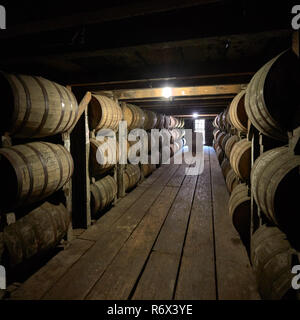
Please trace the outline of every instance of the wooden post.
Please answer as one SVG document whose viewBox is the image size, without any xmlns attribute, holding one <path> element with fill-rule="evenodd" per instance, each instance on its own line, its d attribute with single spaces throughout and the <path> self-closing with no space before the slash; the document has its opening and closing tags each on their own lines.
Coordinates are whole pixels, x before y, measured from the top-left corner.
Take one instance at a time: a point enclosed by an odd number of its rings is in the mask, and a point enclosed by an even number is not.
<svg viewBox="0 0 300 320">
<path fill-rule="evenodd" d="M 118 164 L 117 168 L 117 172 L 118 190 L 118 198 L 122 198 L 125 197 L 126 194 L 125 189 L 124 179 L 125 165 L 123 164 Z"/>
<path fill-rule="evenodd" d="M 251 145 L 251 168 L 252 168 L 255 161 L 259 156 L 260 154 L 259 137 L 259 133 L 255 127 L 251 125 L 250 129 L 249 127 L 248 140 L 251 136 L 252 147 Z M 260 212 L 258 208 L 254 199 L 253 193 L 251 191 L 251 185 L 250 183 L 248 187 L 249 194 L 251 198 L 251 228 L 250 237 L 251 237 L 253 233 L 257 230 L 261 223 L 260 218 Z"/>
<path fill-rule="evenodd" d="M 299 31 L 294 31 L 292 35 L 292 49 L 299 58 L 300 53 L 300 49 L 299 44 L 300 46 L 299 35 Z"/>
<path fill-rule="evenodd" d="M 300 155 L 300 127 L 299 127 L 294 130 L 292 131 L 294 132 L 289 132 L 289 151 L 294 154 L 296 155 Z"/>
<path fill-rule="evenodd" d="M 72 222 L 74 228 L 88 228 L 91 224 L 90 199 L 90 188 L 89 165 L 89 160 L 90 144 L 88 122 L 87 105 L 89 101 L 88 98 L 85 102 L 84 110 L 71 134 L 71 154 L 73 155 L 74 163 L 74 171 L 72 187 L 73 187 L 73 211 Z"/>
<path fill-rule="evenodd" d="M 63 189 L 66 201 L 66 207 L 69 213 L 70 217 L 70 221 L 72 221 L 72 178 L 71 178 L 69 182 L 64 185 Z M 71 153 L 71 147 L 70 134 L 68 133 L 63 133 L 62 136 L 62 140 L 65 148 Z M 67 233 L 66 240 L 69 241 L 73 240 L 73 231 L 72 222 L 69 225 L 68 231 Z"/>
<path fill-rule="evenodd" d="M 119 162 L 116 166 L 116 171 L 115 169 L 116 174 L 116 178 L 118 189 L 117 197 L 120 198 L 121 198 L 125 197 L 126 193 L 125 189 L 124 178 L 125 164 L 119 164 Z M 124 108 L 124 104 L 123 103 L 119 103 L 118 99 L 115 95 L 113 98 L 115 102 L 119 104 L 119 105 L 122 110 L 122 112 Z M 122 122 L 124 119 L 122 115 L 122 117 Z M 119 148 L 120 146 L 120 140 L 119 142 Z M 125 114 L 123 112 L 121 113 Z M 128 158 L 128 155 L 127 156 Z"/>
</svg>

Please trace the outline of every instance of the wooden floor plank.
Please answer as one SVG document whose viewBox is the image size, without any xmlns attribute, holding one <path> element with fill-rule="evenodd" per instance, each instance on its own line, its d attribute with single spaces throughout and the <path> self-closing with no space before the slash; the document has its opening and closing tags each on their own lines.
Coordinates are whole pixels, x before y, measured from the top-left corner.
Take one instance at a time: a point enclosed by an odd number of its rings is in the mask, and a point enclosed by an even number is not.
<svg viewBox="0 0 300 320">
<path fill-rule="evenodd" d="M 257 292 L 256 283 L 252 269 L 250 265 L 246 250 L 241 241 L 237 232 L 234 228 L 229 217 L 228 208 L 228 204 L 229 196 L 226 190 L 225 182 L 214 150 L 210 147 L 210 157 L 212 184 L 213 210 L 214 219 L 215 239 L 216 262 L 217 278 L 218 298 L 222 300 L 230 300 L 243 299 L 248 300 L 260 298 Z"/>
<path fill-rule="evenodd" d="M 186 230 L 187 224 L 191 209 L 193 197 L 197 179 L 197 176 L 186 176 L 184 181 L 176 198 L 166 221 L 165 222 L 157 240 L 154 247 L 154 251 L 156 251 L 168 253 L 181 254 L 181 251 Z M 189 181 L 191 177 L 192 181 Z M 190 183 L 186 183 L 187 180 Z"/>
<path fill-rule="evenodd" d="M 180 269 L 175 295 L 175 299 L 182 300 L 216 300 L 216 295 L 214 245 L 213 237 L 212 214 L 211 189 L 210 172 L 209 160 L 205 162 L 204 172 L 198 178 L 190 219 Z"/>
<path fill-rule="evenodd" d="M 37 272 L 32 276 L 23 284 L 15 291 L 12 294 L 11 299 L 16 300 L 20 299 L 25 300 L 39 300 L 64 274 L 93 244 L 93 242 L 79 239 L 75 239 L 69 247 L 59 253 Z"/>
<path fill-rule="evenodd" d="M 176 280 L 181 255 L 187 226 L 192 204 L 197 178 L 197 176 L 189 176 L 191 177 L 186 177 L 176 197 L 169 214 L 155 243 L 153 251 L 142 275 L 138 283 L 132 299 L 170 299 L 173 295 L 175 284 L 174 278 Z M 155 290 L 149 290 L 150 285 L 154 288 L 155 286 Z M 161 256 L 162 261 L 158 262 Z M 157 269 L 160 264 L 159 272 Z M 159 274 L 154 274 L 155 272 Z"/>
<path fill-rule="evenodd" d="M 183 164 L 177 172 L 173 176 L 168 183 L 168 186 L 173 187 L 180 187 L 182 183 L 183 179 L 185 176 L 185 172 L 188 165 L 184 164 Z"/>
<path fill-rule="evenodd" d="M 219 164 L 212 148 L 205 148 L 205 170 L 201 176 L 185 176 L 185 165 L 165 165 L 156 171 L 144 182 L 122 199 L 92 227 L 78 236 L 67 249 L 59 253 L 19 288 L 12 293 L 11 299 L 128 299 L 133 293 L 132 299 L 233 299 L 259 299 L 253 274 L 246 251 L 228 215 L 227 203 L 229 198 Z"/>
<path fill-rule="evenodd" d="M 151 185 L 156 182 L 159 177 L 163 174 L 167 167 L 166 165 L 163 165 L 156 170 L 141 183 L 140 182 L 140 186 L 147 186 Z"/>
<path fill-rule="evenodd" d="M 104 233 L 90 250 L 75 264 L 68 271 L 43 298 L 46 299 L 63 299 L 68 300 L 75 299 L 84 299 L 98 280 L 124 244 L 125 242 L 137 226 L 153 203 L 159 195 L 172 176 L 179 168 L 179 166 L 170 166 L 158 180 L 158 183 L 148 189 L 108 231 Z"/>
<path fill-rule="evenodd" d="M 147 186 L 140 186 L 135 189 L 125 197 L 118 202 L 115 206 L 100 218 L 97 220 L 96 224 L 93 225 L 87 230 L 82 234 L 80 236 L 81 239 L 96 241 L 100 238 L 103 233 L 109 230 L 114 223 L 136 202 L 146 191 L 151 185 Z"/>
<path fill-rule="evenodd" d="M 97 241 L 103 232 L 107 231 L 126 211 L 128 209 L 141 197 L 143 193 L 150 188 L 152 184 L 164 174 L 166 170 L 169 170 L 169 167 L 164 166 L 156 170 L 151 176 L 144 180 L 144 182 L 138 185 L 138 187 L 133 190 L 129 193 L 123 198 L 119 200 L 113 208 L 99 219 L 98 218 L 97 223 L 92 226 L 81 235 L 80 238 L 88 240 Z"/>
<path fill-rule="evenodd" d="M 179 188 L 170 187 L 166 187 L 162 192 L 159 197 L 150 209 L 146 216 L 134 232 L 120 251 L 110 266 L 106 270 L 102 277 L 93 288 L 87 299 L 114 300 L 120 300 L 128 299 L 131 292 L 139 276 L 151 250 L 156 238 L 163 223 L 174 200 Z"/>
<path fill-rule="evenodd" d="M 176 281 L 177 274 L 180 255 L 171 254 L 156 251 L 152 252 L 148 262 L 145 270 L 142 276 L 135 292 L 132 298 L 134 300 L 171 300 L 173 296 L 173 293 Z"/>
</svg>

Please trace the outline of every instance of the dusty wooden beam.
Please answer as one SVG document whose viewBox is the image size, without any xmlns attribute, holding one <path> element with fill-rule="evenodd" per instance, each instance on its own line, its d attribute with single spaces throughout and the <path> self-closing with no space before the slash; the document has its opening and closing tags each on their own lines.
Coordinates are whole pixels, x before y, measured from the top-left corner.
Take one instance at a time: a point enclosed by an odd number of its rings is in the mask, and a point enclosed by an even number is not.
<svg viewBox="0 0 300 320">
<path fill-rule="evenodd" d="M 184 115 L 180 115 L 174 114 L 176 115 L 172 115 L 175 117 L 184 118 L 196 118 L 193 115 L 189 114 Z M 214 113 L 216 114 L 199 114 L 199 118 L 206 117 L 214 117 L 218 115 L 219 114 Z"/>
<path fill-rule="evenodd" d="M 246 84 L 235 84 L 233 85 L 226 85 L 206 86 L 186 87 L 174 88 L 170 88 L 171 97 L 179 97 L 202 96 L 232 94 L 236 94 L 240 92 L 244 87 L 245 89 Z M 124 90 L 104 91 L 97 91 L 96 94 L 111 95 L 113 91 L 114 96 L 118 97 L 119 100 L 139 99 L 150 98 L 164 98 L 164 88 L 151 88 L 149 89 Z M 167 97 L 165 101 L 168 101 Z"/>
</svg>

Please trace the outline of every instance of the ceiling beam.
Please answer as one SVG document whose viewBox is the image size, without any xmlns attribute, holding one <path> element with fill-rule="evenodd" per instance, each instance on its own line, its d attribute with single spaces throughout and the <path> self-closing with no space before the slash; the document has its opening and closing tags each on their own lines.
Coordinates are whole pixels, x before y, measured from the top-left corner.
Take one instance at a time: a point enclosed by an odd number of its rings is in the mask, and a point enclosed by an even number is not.
<svg viewBox="0 0 300 320">
<path fill-rule="evenodd" d="M 248 85 L 246 84 L 235 84 L 233 85 L 224 85 L 206 86 L 186 87 L 174 88 L 170 88 L 171 92 L 171 97 L 191 97 L 217 95 L 223 95 L 225 94 L 230 95 L 234 95 L 238 93 Z M 164 88 L 151 88 L 147 89 L 135 89 L 125 90 L 103 91 L 99 91 L 94 94 L 113 96 L 120 100 L 128 100 L 132 101 L 134 99 L 159 98 L 164 99 Z M 165 102 L 169 100 L 165 98 Z"/>
<path fill-rule="evenodd" d="M 181 115 L 188 115 L 186 114 L 192 115 L 195 113 L 200 114 L 198 115 L 205 114 L 218 114 L 223 111 L 227 107 L 223 106 L 225 107 L 211 108 L 196 108 L 178 109 L 174 110 L 170 109 L 162 109 L 158 110 L 154 109 L 151 109 L 151 111 L 165 113 L 163 114 L 172 115 L 176 115 L 174 114 Z"/>
<path fill-rule="evenodd" d="M 140 99 L 136 100 L 136 99 L 129 100 L 131 99 L 126 100 L 126 102 L 131 103 L 137 103 L 142 106 L 151 106 L 149 105 L 158 106 L 173 106 L 171 105 L 178 106 L 183 105 L 204 104 L 212 104 L 217 103 L 221 101 L 226 101 L 230 102 L 235 96 L 237 94 L 231 94 L 229 95 L 218 95 L 206 96 L 188 97 L 186 96 L 181 98 L 179 97 L 175 97 L 174 96 L 172 100 L 162 100 L 159 96 L 158 98 Z"/>
<path fill-rule="evenodd" d="M 194 116 L 189 114 L 184 115 L 180 115 L 174 114 L 176 115 L 172 115 L 175 117 L 184 118 L 195 118 Z M 199 117 L 197 118 L 208 117 L 215 117 L 219 114 L 215 113 L 217 114 L 203 114 L 199 115 Z"/>
</svg>

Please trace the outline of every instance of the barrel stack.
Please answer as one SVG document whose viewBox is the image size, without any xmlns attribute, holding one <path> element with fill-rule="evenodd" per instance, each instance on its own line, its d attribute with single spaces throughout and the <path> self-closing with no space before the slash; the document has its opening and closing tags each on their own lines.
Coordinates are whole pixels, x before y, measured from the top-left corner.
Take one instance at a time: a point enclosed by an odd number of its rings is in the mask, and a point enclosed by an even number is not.
<svg viewBox="0 0 300 320">
<path fill-rule="evenodd" d="M 232 128 L 231 135 L 224 144 L 226 124 L 224 114 L 218 115 L 214 121 L 214 146 L 218 156 L 225 144 L 225 157 L 230 160 L 232 170 L 228 170 L 228 162 L 223 160 L 222 165 L 223 174 L 227 174 L 226 183 L 231 196 L 229 202 L 229 212 L 234 226 L 238 232 L 250 256 L 256 276 L 260 295 L 265 299 L 278 299 L 297 298 L 294 291 L 291 287 L 293 261 L 299 259 L 300 243 L 298 233 L 300 222 L 298 211 L 299 204 L 300 168 L 300 156 L 299 151 L 291 139 L 300 139 L 296 129 L 300 129 L 299 106 L 299 92 L 300 82 L 299 77 L 300 65 L 298 57 L 291 50 L 287 50 L 275 57 L 263 66 L 255 73 L 247 87 L 235 96 L 230 105 L 228 114 Z"/>
<path fill-rule="evenodd" d="M 68 201 L 65 190 L 70 190 L 70 181 L 74 171 L 74 161 L 68 149 L 58 142 L 62 140 L 61 134 L 68 132 L 77 122 L 78 108 L 77 100 L 71 91 L 64 86 L 41 77 L 17 74 L 0 73 L 1 92 L 4 101 L 1 119 L 1 128 L 10 139 L 0 150 L 1 191 L 1 214 L 11 214 L 14 218 L 4 223 L 1 216 L 1 245 L 0 262 L 1 254 L 5 257 L 3 263 L 8 269 L 17 267 L 33 260 L 38 256 L 45 254 L 58 245 L 66 236 L 69 229 L 71 213 L 66 207 Z"/>
</svg>

